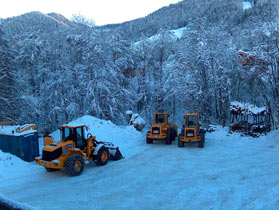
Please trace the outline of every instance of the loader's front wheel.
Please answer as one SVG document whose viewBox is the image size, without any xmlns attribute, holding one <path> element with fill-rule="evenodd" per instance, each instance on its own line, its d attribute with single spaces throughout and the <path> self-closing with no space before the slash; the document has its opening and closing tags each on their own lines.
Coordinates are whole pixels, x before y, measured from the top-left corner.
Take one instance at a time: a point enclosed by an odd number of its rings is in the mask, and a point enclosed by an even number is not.
<svg viewBox="0 0 279 210">
<path fill-rule="evenodd" d="M 60 169 L 56 169 L 45 167 L 45 169 L 47 172 L 51 172 L 58 171 Z"/>
<path fill-rule="evenodd" d="M 106 165 L 109 159 L 109 151 L 106 147 L 102 147 L 98 152 L 96 157 L 95 162 L 97 166 L 101 166 Z"/>
<path fill-rule="evenodd" d="M 81 174 L 83 172 L 84 168 L 84 159 L 78 154 L 71 154 L 66 161 L 65 165 L 65 169 L 66 173 L 70 176 L 77 176 Z"/>
<path fill-rule="evenodd" d="M 146 143 L 148 144 L 152 144 L 153 143 L 153 139 L 151 139 L 147 137 L 146 138 Z"/>
</svg>

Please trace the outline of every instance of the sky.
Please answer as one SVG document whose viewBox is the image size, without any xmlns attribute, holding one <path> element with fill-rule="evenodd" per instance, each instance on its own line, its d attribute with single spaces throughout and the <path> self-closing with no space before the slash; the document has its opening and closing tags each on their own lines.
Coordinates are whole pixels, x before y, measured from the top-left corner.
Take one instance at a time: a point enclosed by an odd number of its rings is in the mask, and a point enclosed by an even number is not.
<svg viewBox="0 0 279 210">
<path fill-rule="evenodd" d="M 76 1 L 68 0 L 3 0 L 6 2 L 1 4 L 0 11 L 0 18 L 4 18 L 21 15 L 22 14 L 33 11 L 39 11 L 45 13 L 49 13 L 53 12 L 61 14 L 66 17 L 70 19 L 73 14 L 80 14 L 86 17 L 95 21 L 96 25 L 101 25 L 115 23 L 119 23 L 130 20 L 145 16 L 164 6 L 168 6 L 170 4 L 179 2 L 181 0 L 74 0 Z"/>
</svg>

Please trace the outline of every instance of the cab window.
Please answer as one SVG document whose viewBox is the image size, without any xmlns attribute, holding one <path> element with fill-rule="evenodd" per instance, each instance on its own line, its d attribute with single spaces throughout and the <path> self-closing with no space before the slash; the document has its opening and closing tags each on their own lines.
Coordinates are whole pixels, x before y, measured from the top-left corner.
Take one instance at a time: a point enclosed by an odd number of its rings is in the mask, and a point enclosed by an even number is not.
<svg viewBox="0 0 279 210">
<path fill-rule="evenodd" d="M 68 139 L 73 140 L 74 136 L 74 133 L 72 128 L 63 128 L 62 131 L 62 139 L 65 140 L 70 140 Z"/>
<path fill-rule="evenodd" d="M 163 114 L 157 114 L 155 118 L 155 122 L 158 123 L 164 123 L 165 121 L 165 115 Z"/>
<path fill-rule="evenodd" d="M 77 135 L 77 145 L 83 145 L 83 141 L 82 128 L 81 127 L 76 129 Z"/>
<path fill-rule="evenodd" d="M 190 115 L 191 116 L 186 116 L 185 123 L 187 127 L 195 127 L 196 125 L 196 116 L 192 116 Z"/>
</svg>

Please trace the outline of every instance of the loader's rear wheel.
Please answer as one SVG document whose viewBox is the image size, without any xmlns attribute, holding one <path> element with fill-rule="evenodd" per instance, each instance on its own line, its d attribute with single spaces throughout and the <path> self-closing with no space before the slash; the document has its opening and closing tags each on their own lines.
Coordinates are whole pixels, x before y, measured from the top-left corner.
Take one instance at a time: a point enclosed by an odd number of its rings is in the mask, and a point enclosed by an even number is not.
<svg viewBox="0 0 279 210">
<path fill-rule="evenodd" d="M 170 130 L 167 134 L 167 136 L 165 140 L 165 144 L 167 145 L 170 145 L 172 142 L 171 136 L 171 132 Z"/>
<path fill-rule="evenodd" d="M 60 169 L 56 169 L 45 167 L 45 169 L 47 172 L 51 172 L 58 171 Z"/>
<path fill-rule="evenodd" d="M 201 141 L 198 142 L 198 147 L 200 148 L 204 148 L 204 144 L 205 140 L 204 134 L 201 134 Z"/>
<path fill-rule="evenodd" d="M 178 141 L 178 147 L 184 147 L 184 142 L 180 141 L 181 134 L 180 136 L 179 134 Z"/>
<path fill-rule="evenodd" d="M 204 143 L 205 142 L 201 141 L 199 142 L 198 143 L 198 147 L 200 148 L 204 148 Z"/>
<path fill-rule="evenodd" d="M 175 141 L 176 136 L 177 138 L 177 133 L 175 128 L 173 126 L 170 131 L 171 133 L 171 141 Z"/>
<path fill-rule="evenodd" d="M 109 151 L 106 147 L 102 147 L 98 152 L 96 157 L 95 162 L 97 166 L 101 166 L 106 165 L 109 159 Z"/>
<path fill-rule="evenodd" d="M 153 139 L 147 138 L 146 136 L 146 143 L 148 144 L 152 144 L 153 143 Z"/>
<path fill-rule="evenodd" d="M 65 169 L 66 173 L 70 176 L 77 176 L 81 174 L 83 172 L 84 168 L 84 159 L 78 154 L 71 154 L 66 161 L 65 165 Z"/>
</svg>

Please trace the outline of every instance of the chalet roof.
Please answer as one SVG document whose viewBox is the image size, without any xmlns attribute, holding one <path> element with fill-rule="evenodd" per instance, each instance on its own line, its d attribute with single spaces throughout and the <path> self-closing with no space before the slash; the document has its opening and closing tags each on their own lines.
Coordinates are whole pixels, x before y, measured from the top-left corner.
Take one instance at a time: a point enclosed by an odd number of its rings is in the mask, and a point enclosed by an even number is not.
<svg viewBox="0 0 279 210">
<path fill-rule="evenodd" d="M 240 51 L 236 52 L 240 55 L 249 56 L 256 56 L 255 52 L 249 51 L 238 50 Z"/>
</svg>

